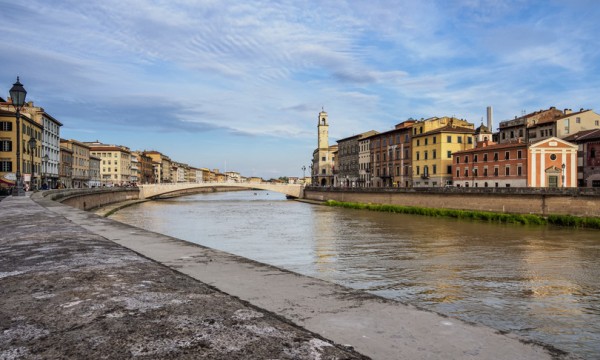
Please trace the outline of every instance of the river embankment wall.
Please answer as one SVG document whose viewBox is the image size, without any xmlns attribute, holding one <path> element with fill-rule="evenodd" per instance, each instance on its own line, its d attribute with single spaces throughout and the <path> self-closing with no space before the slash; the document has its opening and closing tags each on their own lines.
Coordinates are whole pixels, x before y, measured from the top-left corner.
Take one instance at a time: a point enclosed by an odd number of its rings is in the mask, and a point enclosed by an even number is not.
<svg viewBox="0 0 600 360">
<path fill-rule="evenodd" d="M 67 189 L 43 191 L 43 196 L 55 201 L 86 211 L 93 210 L 109 205 L 128 202 L 140 199 L 139 192 L 139 188 L 133 187 L 126 187 L 124 188 L 114 187 L 108 188 Z M 170 198 L 203 193 L 226 191 L 235 191 L 248 190 L 243 188 L 229 188 L 208 187 L 204 188 L 196 188 L 179 190 L 156 197 L 156 199 Z"/>
<path fill-rule="evenodd" d="M 307 187 L 304 193 L 307 200 L 323 201 L 332 200 L 346 202 L 384 204 L 430 208 L 484 211 L 518 214 L 534 214 L 543 216 L 554 215 L 568 215 L 592 217 L 600 217 L 600 189 L 550 189 L 508 188 L 446 188 L 440 189 L 356 188 L 339 188 Z"/>
</svg>

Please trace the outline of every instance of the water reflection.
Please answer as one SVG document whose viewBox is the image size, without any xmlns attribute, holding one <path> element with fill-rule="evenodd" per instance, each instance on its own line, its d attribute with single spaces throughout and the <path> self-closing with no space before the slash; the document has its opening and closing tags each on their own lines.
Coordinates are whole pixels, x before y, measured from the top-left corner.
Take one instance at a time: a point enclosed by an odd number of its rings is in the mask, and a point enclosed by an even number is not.
<svg viewBox="0 0 600 360">
<path fill-rule="evenodd" d="M 280 195 L 261 192 L 237 192 L 194 196 L 146 203 L 122 210 L 112 217 L 117 220 L 233 253 L 308 275 L 360 289 L 473 322 L 480 323 L 534 340 L 545 342 L 587 358 L 597 357 L 600 352 L 600 237 L 597 231 L 492 224 L 316 206 L 286 200 Z"/>
</svg>

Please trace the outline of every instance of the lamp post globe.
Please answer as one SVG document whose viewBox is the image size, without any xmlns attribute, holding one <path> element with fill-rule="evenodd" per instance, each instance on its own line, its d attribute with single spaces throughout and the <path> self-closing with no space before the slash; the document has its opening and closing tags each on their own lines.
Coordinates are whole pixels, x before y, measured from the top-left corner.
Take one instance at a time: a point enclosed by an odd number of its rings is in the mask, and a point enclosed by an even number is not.
<svg viewBox="0 0 600 360">
<path fill-rule="evenodd" d="M 16 177 L 16 183 L 13 189 L 13 196 L 24 196 L 23 185 L 21 175 L 21 153 L 20 122 L 20 112 L 25 103 L 25 99 L 27 93 L 20 81 L 18 76 L 17 80 L 9 91 L 12 104 L 15 108 L 16 112 Z"/>
</svg>

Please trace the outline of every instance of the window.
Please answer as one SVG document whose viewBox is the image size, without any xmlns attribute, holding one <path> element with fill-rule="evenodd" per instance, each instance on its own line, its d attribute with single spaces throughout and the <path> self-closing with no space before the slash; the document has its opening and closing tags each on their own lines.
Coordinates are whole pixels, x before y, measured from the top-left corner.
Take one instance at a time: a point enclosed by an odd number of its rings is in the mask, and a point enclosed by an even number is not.
<svg viewBox="0 0 600 360">
<path fill-rule="evenodd" d="M 510 137 L 511 139 L 514 138 L 514 131 L 511 130 L 510 133 Z"/>
<path fill-rule="evenodd" d="M 416 166 L 416 175 L 419 175 L 420 173 L 420 166 Z"/>
<path fill-rule="evenodd" d="M 452 138 L 449 134 L 447 137 L 447 141 L 448 143 L 452 143 Z"/>
<path fill-rule="evenodd" d="M 460 162 L 460 156 L 457 156 L 456 159 L 456 163 L 459 164 Z"/>
<path fill-rule="evenodd" d="M 468 168 L 465 168 L 464 173 L 464 177 L 468 177 L 469 176 L 469 172 Z"/>
<path fill-rule="evenodd" d="M 326 157 L 322 157 L 321 161 L 326 161 Z M 110 160 L 109 163 L 110 165 Z"/>
<path fill-rule="evenodd" d="M 478 161 L 478 155 L 476 154 L 474 154 L 473 161 L 475 163 L 479 162 Z"/>
<path fill-rule="evenodd" d="M 505 174 L 506 176 L 510 176 L 510 168 L 511 167 L 507 166 L 505 168 Z"/>
<path fill-rule="evenodd" d="M 519 129 L 519 137 L 523 137 L 523 129 Z"/>
<path fill-rule="evenodd" d="M 428 151 L 425 151 L 424 154 L 424 159 L 427 160 L 428 158 Z"/>
<path fill-rule="evenodd" d="M 503 141 L 506 137 L 506 133 L 503 132 L 502 135 L 502 136 Z"/>
<path fill-rule="evenodd" d="M 505 155 L 504 159 L 506 160 L 509 160 L 510 156 L 510 155 L 509 151 L 507 151 L 506 150 Z"/>
<path fill-rule="evenodd" d="M 437 143 L 437 138 L 434 136 L 432 139 L 432 143 L 435 144 Z"/>
<path fill-rule="evenodd" d="M 11 152 L 12 150 L 12 141 L 10 140 L 0 140 L 0 151 L 3 152 Z"/>
<path fill-rule="evenodd" d="M 396 168 L 396 176 L 400 176 L 400 168 L 398 165 Z"/>
<path fill-rule="evenodd" d="M 420 139 L 417 139 L 416 144 L 416 146 L 420 146 Z"/>
<path fill-rule="evenodd" d="M 326 173 L 326 169 L 322 169 L 322 174 L 325 175 Z"/>
<path fill-rule="evenodd" d="M 452 158 L 452 151 L 448 150 L 447 153 L 447 158 Z"/>
<path fill-rule="evenodd" d="M 522 176 L 522 168 L 523 167 L 519 166 L 517 168 L 517 174 L 518 176 Z"/>
<path fill-rule="evenodd" d="M 580 117 L 576 117 L 576 123 L 579 123 L 577 124 L 581 123 L 581 118 Z"/>
<path fill-rule="evenodd" d="M 594 158 L 596 157 L 596 153 L 595 148 L 592 148 L 590 152 L 590 158 Z"/>
<path fill-rule="evenodd" d="M 428 138 L 425 138 L 424 141 L 424 145 L 428 145 Z"/>
<path fill-rule="evenodd" d="M 473 177 L 477 177 L 478 175 L 478 170 L 477 168 L 473 168 Z"/>
<path fill-rule="evenodd" d="M 473 142 L 472 137 L 470 136 L 467 137 L 468 143 L 468 144 L 472 144 Z"/>
<path fill-rule="evenodd" d="M 595 120 L 595 126 L 600 126 L 600 120 Z"/>
<path fill-rule="evenodd" d="M 553 161 L 557 159 L 557 158 L 556 154 L 551 154 L 550 157 L 551 160 Z"/>
<path fill-rule="evenodd" d="M 458 167 L 456 170 L 456 176 L 457 178 L 460 177 L 460 170 Z"/>
<path fill-rule="evenodd" d="M 522 157 L 522 152 L 523 151 L 519 150 L 517 152 L 517 159 L 521 159 Z"/>
<path fill-rule="evenodd" d="M 0 160 L 0 171 L 3 172 L 12 172 L 12 162 L 8 160 Z"/>
<path fill-rule="evenodd" d="M 447 174 L 452 174 L 452 167 L 453 166 L 449 165 L 447 167 Z"/>
<path fill-rule="evenodd" d="M 486 162 L 488 161 L 488 154 L 486 154 L 488 153 L 484 154 L 483 161 Z"/>
<path fill-rule="evenodd" d="M 498 161 L 498 153 L 496 153 L 498 152 L 494 153 L 494 158 L 493 159 L 494 161 Z"/>
<path fill-rule="evenodd" d="M 457 142 L 460 143 L 462 143 L 462 139 L 459 135 L 457 138 Z"/>
<path fill-rule="evenodd" d="M 495 176 L 497 177 L 499 173 L 499 169 L 498 167 L 494 167 L 494 176 Z"/>
<path fill-rule="evenodd" d="M 416 160 L 420 160 L 420 152 L 417 151 L 416 154 Z"/>
<path fill-rule="evenodd" d="M 488 176 L 488 171 L 487 167 L 485 168 L 484 169 L 483 176 L 486 177 Z M 487 185 L 486 186 L 487 188 Z"/>
<path fill-rule="evenodd" d="M 3 121 L 1 122 L 0 123 L 0 131 L 12 131 L 12 124 L 11 122 L 7 122 Z"/>
<path fill-rule="evenodd" d="M 465 156 L 464 158 L 464 162 L 467 163 L 469 162 L 469 156 Z"/>
<path fill-rule="evenodd" d="M 435 149 L 432 151 L 432 159 L 436 159 L 437 157 L 437 153 Z"/>
<path fill-rule="evenodd" d="M 437 167 L 434 163 L 434 165 L 432 165 L 432 173 L 435 174 L 437 173 Z"/>
</svg>

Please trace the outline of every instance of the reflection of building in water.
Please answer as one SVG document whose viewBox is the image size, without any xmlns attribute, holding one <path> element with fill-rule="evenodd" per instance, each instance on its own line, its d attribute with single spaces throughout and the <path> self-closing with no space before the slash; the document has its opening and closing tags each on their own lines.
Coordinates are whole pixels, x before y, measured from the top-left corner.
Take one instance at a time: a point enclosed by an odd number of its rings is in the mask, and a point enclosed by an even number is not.
<svg viewBox="0 0 600 360">
<path fill-rule="evenodd" d="M 580 266 L 586 261 L 581 258 L 582 253 L 575 248 L 571 247 L 567 244 L 559 245 L 554 241 L 534 240 L 527 243 L 523 257 L 523 271 L 525 279 L 522 291 L 523 297 L 536 298 L 536 303 L 543 299 L 544 306 L 538 307 L 537 312 L 559 316 L 566 314 L 583 314 L 585 310 L 578 303 L 578 299 L 586 293 L 585 282 L 592 280 L 587 278 L 586 269 Z"/>
<path fill-rule="evenodd" d="M 312 212 L 311 211 L 313 224 L 312 228 L 314 232 L 312 237 L 314 240 L 313 245 L 314 263 L 317 272 L 323 274 L 332 272 L 336 270 L 336 263 L 338 259 L 338 254 L 336 248 L 336 240 L 339 235 L 336 230 L 336 223 L 335 218 L 337 215 L 335 209 L 323 208 L 319 208 Z"/>
</svg>

